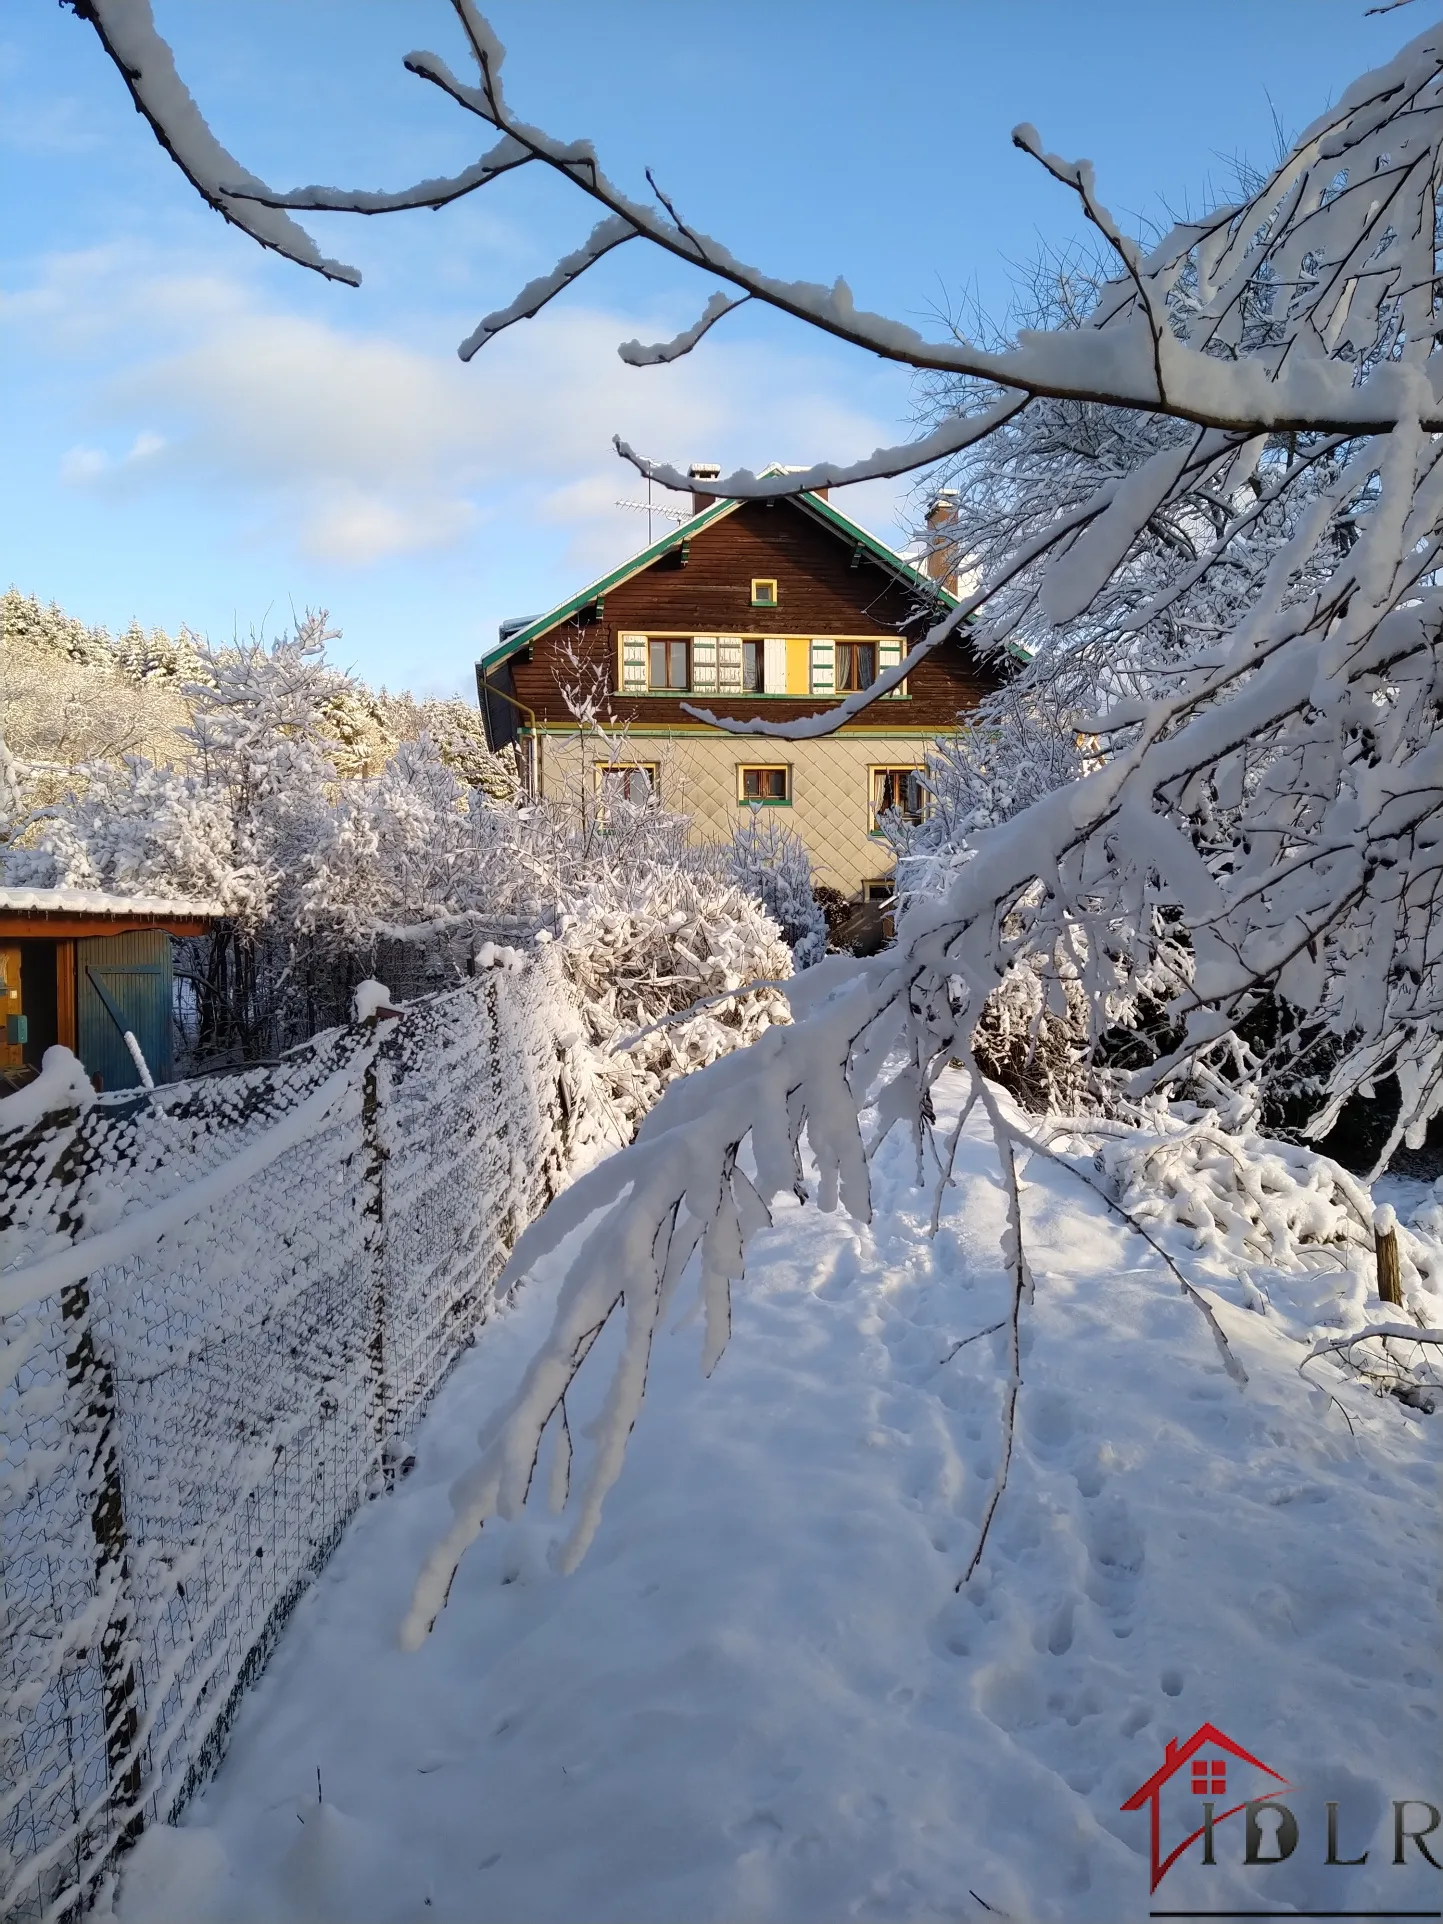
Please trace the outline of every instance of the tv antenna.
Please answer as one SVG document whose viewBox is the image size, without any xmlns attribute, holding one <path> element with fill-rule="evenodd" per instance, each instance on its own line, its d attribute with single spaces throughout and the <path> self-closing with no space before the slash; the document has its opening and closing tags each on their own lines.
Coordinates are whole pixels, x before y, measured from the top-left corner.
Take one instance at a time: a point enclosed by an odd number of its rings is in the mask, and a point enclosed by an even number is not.
<svg viewBox="0 0 1443 1924">
<path fill-rule="evenodd" d="M 646 512 L 648 522 L 647 543 L 648 547 L 653 543 L 653 517 L 658 515 L 678 522 L 692 519 L 691 508 L 684 509 L 665 504 L 654 503 L 652 496 L 653 490 L 652 476 L 647 474 L 647 497 L 645 501 L 617 500 L 616 507 Z"/>
</svg>

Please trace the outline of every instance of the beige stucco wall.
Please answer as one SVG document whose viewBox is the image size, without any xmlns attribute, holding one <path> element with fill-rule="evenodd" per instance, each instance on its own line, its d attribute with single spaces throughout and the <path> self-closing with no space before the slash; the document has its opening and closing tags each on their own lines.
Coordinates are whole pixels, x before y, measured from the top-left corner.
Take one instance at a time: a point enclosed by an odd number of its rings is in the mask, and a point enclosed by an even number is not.
<svg viewBox="0 0 1443 1924">
<path fill-rule="evenodd" d="M 792 771 L 792 803 L 774 811 L 808 848 L 818 880 L 853 897 L 866 882 L 886 878 L 893 863 L 887 844 L 870 833 L 871 770 L 878 765 L 922 767 L 931 738 L 923 734 L 850 734 L 817 741 L 762 741 L 718 735 L 648 735 L 633 730 L 616 754 L 616 761 L 659 764 L 660 797 L 665 806 L 690 816 L 697 839 L 726 839 L 744 816 L 737 798 L 740 765 L 788 763 Z M 575 799 L 584 764 L 594 784 L 596 761 L 609 758 L 589 743 L 584 751 L 576 734 L 544 736 L 539 748 L 541 793 L 557 799 Z"/>
</svg>

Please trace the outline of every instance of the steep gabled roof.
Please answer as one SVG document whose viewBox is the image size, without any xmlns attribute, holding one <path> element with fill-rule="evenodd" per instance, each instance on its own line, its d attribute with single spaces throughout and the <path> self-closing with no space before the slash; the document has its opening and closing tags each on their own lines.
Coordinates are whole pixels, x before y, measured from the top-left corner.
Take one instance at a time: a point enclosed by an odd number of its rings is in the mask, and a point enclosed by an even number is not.
<svg viewBox="0 0 1443 1924">
<path fill-rule="evenodd" d="M 499 665 L 555 627 L 745 505 L 740 499 L 720 498 L 604 576 L 588 584 L 563 603 L 502 638 L 482 654 L 481 665 L 489 669 Z M 948 609 L 957 605 L 954 597 L 937 582 L 922 573 L 897 552 L 828 502 L 809 492 L 782 498 L 829 530 L 838 539 L 860 549 L 897 579 Z"/>
</svg>

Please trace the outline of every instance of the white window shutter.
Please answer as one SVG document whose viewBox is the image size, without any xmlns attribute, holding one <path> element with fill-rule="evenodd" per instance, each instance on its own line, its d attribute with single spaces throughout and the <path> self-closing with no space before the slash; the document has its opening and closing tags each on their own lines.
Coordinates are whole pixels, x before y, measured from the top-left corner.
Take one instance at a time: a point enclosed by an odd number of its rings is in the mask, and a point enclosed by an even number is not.
<svg viewBox="0 0 1443 1924">
<path fill-rule="evenodd" d="M 787 678 L 786 643 L 783 637 L 766 637 L 763 646 L 763 692 L 770 694 L 785 694 Z"/>
<path fill-rule="evenodd" d="M 878 668 L 880 673 L 895 667 L 903 660 L 904 648 L 900 639 L 883 639 L 878 642 Z M 907 687 L 905 680 L 883 698 L 892 699 L 906 697 Z"/>
<path fill-rule="evenodd" d="M 620 670 L 619 689 L 625 693 L 645 692 L 648 686 L 647 637 L 643 634 L 622 633 L 619 637 Z"/>
<path fill-rule="evenodd" d="M 742 685 L 743 652 L 741 636 L 722 636 L 717 638 L 717 663 L 718 685 L 722 691 L 740 692 Z"/>
<path fill-rule="evenodd" d="M 713 636 L 694 636 L 692 640 L 691 686 L 693 690 L 714 690 L 718 687 L 717 670 L 717 638 Z"/>
<path fill-rule="evenodd" d="M 831 638 L 813 638 L 810 647 L 810 689 L 812 694 L 823 694 L 830 695 L 835 693 L 835 644 Z"/>
</svg>

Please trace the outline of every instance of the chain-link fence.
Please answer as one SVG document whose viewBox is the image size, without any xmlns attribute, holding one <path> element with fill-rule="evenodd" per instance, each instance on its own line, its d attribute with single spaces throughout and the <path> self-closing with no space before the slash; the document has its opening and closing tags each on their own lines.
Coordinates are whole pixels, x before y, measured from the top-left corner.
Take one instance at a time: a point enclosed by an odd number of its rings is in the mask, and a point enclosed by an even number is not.
<svg viewBox="0 0 1443 1924">
<path fill-rule="evenodd" d="M 0 1898 L 0 1915 L 39 1923 L 80 1911 L 142 1825 L 172 1817 L 219 1759 L 239 1695 L 263 1666 L 281 1627 L 358 1504 L 405 1469 L 407 1435 L 450 1365 L 488 1314 L 493 1283 L 511 1243 L 556 1187 L 569 1147 L 554 981 L 536 964 L 492 972 L 377 1021 L 329 1031 L 273 1066 L 97 1099 L 0 1136 Z"/>
</svg>

